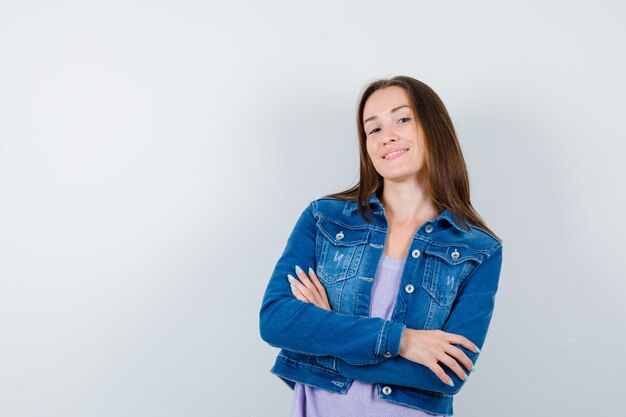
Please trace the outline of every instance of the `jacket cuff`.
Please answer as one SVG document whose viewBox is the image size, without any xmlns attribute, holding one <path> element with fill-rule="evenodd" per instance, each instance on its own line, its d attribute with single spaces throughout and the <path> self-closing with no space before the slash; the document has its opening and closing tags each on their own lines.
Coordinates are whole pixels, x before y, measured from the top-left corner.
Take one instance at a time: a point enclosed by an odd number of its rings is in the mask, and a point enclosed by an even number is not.
<svg viewBox="0 0 626 417">
<path fill-rule="evenodd" d="M 388 320 L 384 320 L 378 342 L 376 354 L 378 360 L 393 358 L 399 355 L 401 338 L 402 333 L 406 326 L 405 324 Z"/>
</svg>

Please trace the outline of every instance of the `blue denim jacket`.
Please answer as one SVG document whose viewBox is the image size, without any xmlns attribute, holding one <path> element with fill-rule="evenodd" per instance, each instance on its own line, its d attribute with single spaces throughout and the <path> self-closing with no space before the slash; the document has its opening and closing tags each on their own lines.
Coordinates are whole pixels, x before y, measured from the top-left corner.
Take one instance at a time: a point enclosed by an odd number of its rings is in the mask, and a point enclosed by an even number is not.
<svg viewBox="0 0 626 417">
<path fill-rule="evenodd" d="M 405 327 L 428 330 L 439 329 L 464 336 L 482 349 L 492 315 L 502 262 L 502 245 L 494 236 L 482 229 L 471 225 L 469 231 L 462 228 L 447 209 L 418 228 L 408 251 L 394 310 L 390 320 L 369 316 L 371 291 L 376 270 L 384 248 L 388 227 L 384 209 L 376 194 L 372 193 L 369 203 L 373 210 L 374 221 L 368 224 L 357 211 L 357 203 L 330 198 L 322 198 L 312 201 L 301 214 L 274 269 L 263 298 L 259 316 L 261 338 L 270 345 L 281 349 L 270 372 L 278 376 L 293 390 L 296 382 L 339 393 L 346 393 L 354 379 L 376 384 L 380 398 L 436 414 L 453 415 L 453 394 L 457 394 L 465 383 L 444 364 L 439 363 L 454 382 L 453 387 L 447 385 L 429 368 L 399 356 L 401 334 Z M 310 266 L 315 270 L 326 291 L 332 311 L 298 300 L 292 293 L 286 274 L 295 275 L 296 264 L 306 271 Z M 456 344 L 475 363 L 479 355 Z"/>
</svg>

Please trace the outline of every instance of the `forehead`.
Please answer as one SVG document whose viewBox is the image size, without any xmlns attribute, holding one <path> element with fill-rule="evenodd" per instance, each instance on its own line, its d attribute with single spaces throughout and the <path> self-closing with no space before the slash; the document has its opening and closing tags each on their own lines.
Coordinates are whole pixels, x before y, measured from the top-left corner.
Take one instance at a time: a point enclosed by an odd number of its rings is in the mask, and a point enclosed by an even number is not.
<svg viewBox="0 0 626 417">
<path fill-rule="evenodd" d="M 384 114 L 391 112 L 391 110 L 399 106 L 404 105 L 412 106 L 411 104 L 409 96 L 405 89 L 397 86 L 390 86 L 376 91 L 368 98 L 365 104 L 363 112 L 363 121 L 373 116 L 381 116 Z"/>
</svg>

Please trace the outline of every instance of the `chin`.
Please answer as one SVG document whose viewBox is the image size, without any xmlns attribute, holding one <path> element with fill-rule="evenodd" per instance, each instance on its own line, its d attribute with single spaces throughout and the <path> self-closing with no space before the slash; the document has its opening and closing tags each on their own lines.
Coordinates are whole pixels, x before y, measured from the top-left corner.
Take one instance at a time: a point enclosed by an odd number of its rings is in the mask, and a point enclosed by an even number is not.
<svg viewBox="0 0 626 417">
<path fill-rule="evenodd" d="M 418 177 L 418 171 L 410 170 L 411 171 L 399 171 L 379 173 L 386 181 L 400 182 L 414 179 Z"/>
</svg>

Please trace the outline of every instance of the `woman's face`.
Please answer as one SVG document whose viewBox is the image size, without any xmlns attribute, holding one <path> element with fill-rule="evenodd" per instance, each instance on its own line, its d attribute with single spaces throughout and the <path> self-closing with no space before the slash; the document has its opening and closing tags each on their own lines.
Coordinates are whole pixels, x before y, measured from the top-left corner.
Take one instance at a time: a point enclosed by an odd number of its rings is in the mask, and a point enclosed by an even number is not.
<svg viewBox="0 0 626 417">
<path fill-rule="evenodd" d="M 366 136 L 366 148 L 376 170 L 386 181 L 392 181 L 396 182 L 415 179 L 422 168 L 424 157 L 424 133 L 413 112 L 408 94 L 402 87 L 391 86 L 376 91 L 368 99 L 363 110 L 364 129 Z"/>
</svg>

